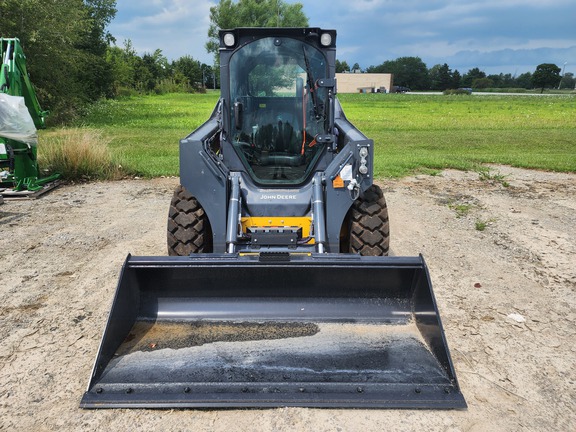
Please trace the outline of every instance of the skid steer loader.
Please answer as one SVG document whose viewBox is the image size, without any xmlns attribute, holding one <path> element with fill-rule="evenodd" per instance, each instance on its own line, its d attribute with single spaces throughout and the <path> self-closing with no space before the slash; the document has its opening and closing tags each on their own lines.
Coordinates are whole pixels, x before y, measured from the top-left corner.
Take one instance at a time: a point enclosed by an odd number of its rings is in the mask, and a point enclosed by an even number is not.
<svg viewBox="0 0 576 432">
<path fill-rule="evenodd" d="M 455 374 L 423 257 L 389 257 L 389 232 L 387 208 L 381 189 L 372 182 L 374 144 L 347 120 L 335 95 L 335 31 L 316 28 L 243 28 L 220 31 L 221 97 L 208 121 L 180 142 L 180 183 L 170 204 L 167 233 L 169 257 L 145 257 L 127 256 L 88 387 L 80 403 L 83 408 L 137 407 L 272 407 L 281 406 L 399 408 L 466 408 Z"/>
</svg>

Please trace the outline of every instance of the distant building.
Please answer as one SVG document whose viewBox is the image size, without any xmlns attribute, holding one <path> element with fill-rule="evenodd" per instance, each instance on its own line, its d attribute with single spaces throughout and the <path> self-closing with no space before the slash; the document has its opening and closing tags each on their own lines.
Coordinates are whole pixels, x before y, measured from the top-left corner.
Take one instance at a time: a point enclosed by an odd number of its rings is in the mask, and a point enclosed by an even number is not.
<svg viewBox="0 0 576 432">
<path fill-rule="evenodd" d="M 385 73 L 336 73 L 337 87 L 338 93 L 361 93 L 384 92 L 390 92 L 393 86 L 393 75 Z"/>
</svg>

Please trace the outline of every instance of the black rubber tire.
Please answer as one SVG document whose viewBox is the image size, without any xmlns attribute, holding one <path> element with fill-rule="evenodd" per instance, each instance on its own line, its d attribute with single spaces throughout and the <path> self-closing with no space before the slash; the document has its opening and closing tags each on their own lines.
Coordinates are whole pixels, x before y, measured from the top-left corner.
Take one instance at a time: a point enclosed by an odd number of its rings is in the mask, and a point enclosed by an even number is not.
<svg viewBox="0 0 576 432">
<path fill-rule="evenodd" d="M 347 244 L 349 253 L 357 253 L 364 256 L 387 256 L 389 252 L 389 222 L 387 206 L 383 193 L 380 187 L 376 185 L 372 185 L 353 204 L 348 214 L 349 236 Z"/>
<path fill-rule="evenodd" d="M 212 243 L 212 234 L 208 218 L 204 210 L 198 201 L 183 186 L 178 186 L 174 192 L 169 211 L 167 229 L 167 234 L 168 254 L 171 256 L 187 256 L 193 253 L 211 253 L 213 248 Z"/>
</svg>

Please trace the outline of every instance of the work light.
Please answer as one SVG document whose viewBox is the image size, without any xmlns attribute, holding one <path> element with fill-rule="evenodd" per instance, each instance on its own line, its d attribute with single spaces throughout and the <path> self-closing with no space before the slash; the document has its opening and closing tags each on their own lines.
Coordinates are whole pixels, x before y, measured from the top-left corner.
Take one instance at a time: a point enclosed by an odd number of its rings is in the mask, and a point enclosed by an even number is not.
<svg viewBox="0 0 576 432">
<path fill-rule="evenodd" d="M 327 33 L 323 33 L 320 38 L 320 42 L 322 46 L 330 46 L 332 42 L 332 38 L 331 34 Z"/>
<path fill-rule="evenodd" d="M 231 47 L 234 46 L 235 42 L 235 37 L 233 33 L 226 33 L 223 38 L 224 43 L 227 47 Z"/>
</svg>

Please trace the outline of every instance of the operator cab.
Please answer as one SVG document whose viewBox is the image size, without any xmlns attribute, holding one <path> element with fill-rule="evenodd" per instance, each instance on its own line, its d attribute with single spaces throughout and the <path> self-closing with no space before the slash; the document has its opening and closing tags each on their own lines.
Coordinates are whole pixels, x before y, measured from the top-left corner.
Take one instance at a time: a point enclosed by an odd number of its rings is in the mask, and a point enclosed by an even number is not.
<svg viewBox="0 0 576 432">
<path fill-rule="evenodd" d="M 330 114 L 329 88 L 318 84 L 329 76 L 328 62 L 322 50 L 302 39 L 275 36 L 263 37 L 242 45 L 231 54 L 229 64 L 230 108 L 230 139 L 236 152 L 254 182 L 263 185 L 295 185 L 304 183 L 310 176 L 326 146 L 326 137 L 332 129 Z"/>
</svg>

